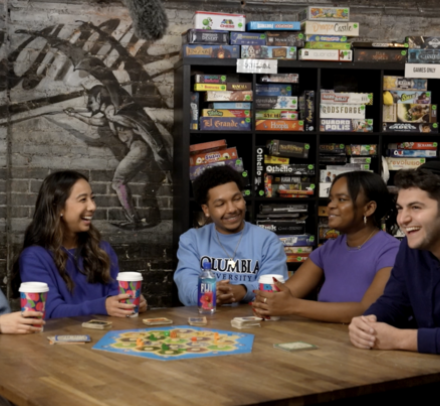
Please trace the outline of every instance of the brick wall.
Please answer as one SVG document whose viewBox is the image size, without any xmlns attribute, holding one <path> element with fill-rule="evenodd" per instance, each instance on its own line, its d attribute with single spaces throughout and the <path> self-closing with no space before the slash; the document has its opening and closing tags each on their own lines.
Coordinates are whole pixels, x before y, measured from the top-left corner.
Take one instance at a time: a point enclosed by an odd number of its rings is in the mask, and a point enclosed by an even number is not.
<svg viewBox="0 0 440 406">
<path fill-rule="evenodd" d="M 87 89 L 100 82 L 97 78 L 74 69 L 66 54 L 51 43 L 49 37 L 67 40 L 74 44 L 81 43 L 82 49 L 103 61 L 117 80 L 117 86 L 126 90 L 156 124 L 169 143 L 173 117 L 173 67 L 178 58 L 182 33 L 190 27 L 194 10 L 244 12 L 250 20 L 295 20 L 300 9 L 307 5 L 347 5 L 351 7 L 351 19 L 360 23 L 362 38 L 401 40 L 407 35 L 440 35 L 440 13 L 437 0 L 413 1 L 297 1 L 277 0 L 212 2 L 173 0 L 164 2 L 170 22 L 166 37 L 154 43 L 139 40 L 133 35 L 127 10 L 118 2 L 60 1 L 56 2 L 0 0 L 0 285 L 5 291 L 5 279 L 12 260 L 22 241 L 23 233 L 31 218 L 38 189 L 45 176 L 58 169 L 77 169 L 88 176 L 96 196 L 97 208 L 94 223 L 118 253 L 121 270 L 142 271 L 145 277 L 144 292 L 153 306 L 170 306 L 173 295 L 172 275 L 174 254 L 171 250 L 172 221 L 172 185 L 168 184 L 158 169 L 148 164 L 133 177 L 129 184 L 135 205 L 141 218 L 156 215 L 155 198 L 160 209 L 161 223 L 153 228 L 127 231 L 111 224 L 124 220 L 123 210 L 111 183 L 115 170 L 127 152 L 127 145 L 116 138 L 107 127 L 107 132 L 82 122 L 65 113 L 68 108 L 86 111 Z M 35 38 L 30 40 L 33 31 Z M 115 47 L 114 39 L 120 48 Z"/>
</svg>

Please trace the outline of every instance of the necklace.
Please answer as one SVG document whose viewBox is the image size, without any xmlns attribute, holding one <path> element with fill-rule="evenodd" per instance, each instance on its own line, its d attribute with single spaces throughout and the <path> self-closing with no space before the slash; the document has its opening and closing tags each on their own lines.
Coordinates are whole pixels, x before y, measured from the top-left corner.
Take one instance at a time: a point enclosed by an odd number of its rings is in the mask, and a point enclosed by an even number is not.
<svg viewBox="0 0 440 406">
<path fill-rule="evenodd" d="M 234 259 L 238 248 L 242 238 L 244 230 L 244 228 L 243 226 L 239 240 L 235 248 L 234 252 L 232 256 L 228 253 L 222 244 L 220 240 L 219 235 L 216 229 L 215 229 L 217 237 L 218 242 L 229 259 L 228 260 L 228 266 L 233 266 L 235 263 Z"/>
<path fill-rule="evenodd" d="M 376 230 L 374 228 L 372 232 L 361 245 L 353 247 L 348 246 L 347 239 L 346 242 L 346 248 L 348 251 L 353 250 L 357 250 L 361 249 L 362 246 L 372 237 Z"/>
</svg>

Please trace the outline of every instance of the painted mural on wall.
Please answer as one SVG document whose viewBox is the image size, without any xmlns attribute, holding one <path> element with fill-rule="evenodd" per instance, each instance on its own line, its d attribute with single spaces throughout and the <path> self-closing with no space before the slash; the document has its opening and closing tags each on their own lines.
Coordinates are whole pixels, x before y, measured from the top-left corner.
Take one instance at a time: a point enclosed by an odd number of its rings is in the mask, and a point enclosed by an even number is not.
<svg viewBox="0 0 440 406">
<path fill-rule="evenodd" d="M 47 167 L 60 168 L 64 161 L 66 168 L 113 171 L 110 193 L 116 195 L 125 220 L 108 220 L 120 229 L 127 230 L 150 228 L 161 223 L 161 213 L 156 195 L 162 184 L 171 184 L 172 154 L 172 67 L 178 57 L 179 46 L 170 38 L 153 43 L 138 39 L 134 34 L 130 18 L 122 7 L 101 10 L 96 7 L 85 11 L 83 6 L 38 3 L 11 11 L 11 21 L 8 27 L 9 43 L 3 30 L 0 34 L 0 64 L 0 126 L 11 126 L 18 142 L 25 140 L 36 148 L 38 144 L 37 132 L 31 134 L 35 129 L 43 128 L 44 145 L 48 146 L 48 160 L 44 159 L 45 151 L 35 149 L 33 155 L 12 155 L 12 165 L 36 167 Z M 148 201 L 149 209 L 140 212 L 133 198 L 130 182 L 140 174 L 143 182 L 143 199 Z M 47 138 L 48 134 L 57 134 L 62 140 L 57 155 Z M 9 90 L 9 99 L 4 96 Z"/>
</svg>

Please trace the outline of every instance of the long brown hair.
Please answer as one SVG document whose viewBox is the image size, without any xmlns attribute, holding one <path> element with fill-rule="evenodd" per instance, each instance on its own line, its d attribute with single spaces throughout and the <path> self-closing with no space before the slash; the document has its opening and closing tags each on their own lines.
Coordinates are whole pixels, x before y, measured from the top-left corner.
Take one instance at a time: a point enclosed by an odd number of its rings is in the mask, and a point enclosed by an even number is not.
<svg viewBox="0 0 440 406">
<path fill-rule="evenodd" d="M 64 207 L 73 187 L 78 180 L 83 179 L 88 182 L 88 178 L 79 172 L 68 170 L 53 173 L 46 177 L 40 188 L 32 221 L 26 229 L 23 246 L 20 253 L 28 247 L 37 245 L 49 250 L 52 254 L 56 266 L 62 278 L 72 293 L 75 284 L 66 271 L 68 256 L 66 250 L 62 248 L 63 238 L 63 230 L 60 213 Z M 99 246 L 101 239 L 100 232 L 91 225 L 89 231 L 78 233 L 78 243 L 75 258 L 83 257 L 82 268 L 76 263 L 80 272 L 86 275 L 89 283 L 107 283 L 111 282 L 110 269 L 110 259 L 106 252 Z M 17 297 L 19 286 L 21 282 L 19 264 L 19 255 L 16 259 L 13 268 L 13 274 L 11 283 L 13 294 Z"/>
</svg>

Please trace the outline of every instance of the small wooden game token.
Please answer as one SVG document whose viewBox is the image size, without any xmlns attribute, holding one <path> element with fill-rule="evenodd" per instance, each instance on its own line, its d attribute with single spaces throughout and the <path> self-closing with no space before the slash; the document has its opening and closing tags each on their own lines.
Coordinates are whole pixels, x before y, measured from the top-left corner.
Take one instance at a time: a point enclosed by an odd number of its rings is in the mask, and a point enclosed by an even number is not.
<svg viewBox="0 0 440 406">
<path fill-rule="evenodd" d="M 197 342 L 197 337 L 191 337 L 191 341 L 193 342 Z"/>
<path fill-rule="evenodd" d="M 169 337 L 170 336 L 170 332 L 168 331 L 164 331 L 163 333 L 165 337 Z"/>
<path fill-rule="evenodd" d="M 142 339 L 140 338 L 139 337 L 136 341 L 136 347 L 138 347 L 138 348 L 143 346 L 143 344 L 144 344 Z"/>
<path fill-rule="evenodd" d="M 177 332 L 174 330 L 170 332 L 170 337 L 173 338 L 177 338 Z"/>
</svg>

